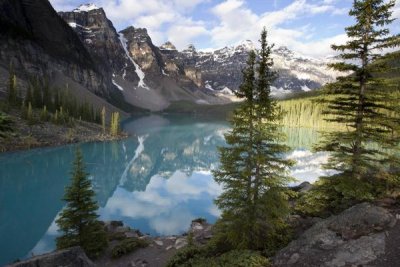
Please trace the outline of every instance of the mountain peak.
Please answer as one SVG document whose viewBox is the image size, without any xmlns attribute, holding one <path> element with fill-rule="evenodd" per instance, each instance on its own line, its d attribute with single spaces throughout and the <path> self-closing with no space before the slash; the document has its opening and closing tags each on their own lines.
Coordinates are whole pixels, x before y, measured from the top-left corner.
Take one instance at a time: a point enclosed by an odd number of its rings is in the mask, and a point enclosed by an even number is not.
<svg viewBox="0 0 400 267">
<path fill-rule="evenodd" d="M 246 40 L 242 41 L 240 44 L 239 42 L 239 46 L 242 46 L 252 50 L 256 49 L 255 48 L 255 43 L 254 45 L 253 41 L 249 40 Z"/>
<path fill-rule="evenodd" d="M 87 3 L 89 4 L 83 4 L 81 5 L 77 8 L 72 11 L 74 12 L 88 12 L 94 10 L 100 9 L 101 8 L 92 3 Z"/>
<path fill-rule="evenodd" d="M 189 44 L 187 48 L 182 51 L 183 53 L 190 54 L 196 54 L 197 52 L 197 51 L 194 45 L 193 44 Z"/>
<path fill-rule="evenodd" d="M 166 50 L 177 50 L 175 46 L 176 45 L 174 45 L 169 41 L 168 41 L 159 47 L 161 48 L 159 49 Z"/>
<path fill-rule="evenodd" d="M 288 47 L 284 46 L 281 46 L 276 49 L 274 49 L 274 51 L 275 53 L 284 55 L 287 54 L 293 54 L 293 50 L 292 52 Z"/>
</svg>

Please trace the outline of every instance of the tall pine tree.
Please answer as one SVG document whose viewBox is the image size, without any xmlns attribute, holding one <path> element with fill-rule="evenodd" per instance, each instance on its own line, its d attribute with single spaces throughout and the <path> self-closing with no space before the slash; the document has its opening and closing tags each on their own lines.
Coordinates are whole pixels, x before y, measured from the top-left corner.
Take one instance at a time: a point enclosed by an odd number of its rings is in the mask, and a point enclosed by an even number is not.
<svg viewBox="0 0 400 267">
<path fill-rule="evenodd" d="M 276 76 L 271 69 L 273 63 L 271 57 L 271 47 L 267 42 L 267 33 L 265 28 L 261 35 L 261 49 L 258 54 L 259 60 L 257 67 L 255 52 L 250 52 L 246 68 L 243 72 L 243 82 L 236 95 L 244 100 L 240 107 L 235 111 L 231 121 L 232 129 L 225 137 L 228 146 L 220 148 L 220 168 L 214 172 L 215 180 L 223 186 L 224 192 L 217 198 L 216 203 L 223 213 L 219 223 L 226 234 L 226 238 L 232 247 L 242 249 L 270 249 L 275 241 L 282 241 L 275 238 L 284 226 L 284 222 L 289 210 L 288 206 L 286 185 L 291 180 L 287 175 L 288 168 L 293 164 L 284 158 L 284 153 L 288 152 L 289 148 L 281 143 L 284 139 L 279 124 L 282 113 L 270 96 L 270 87 Z"/>
<path fill-rule="evenodd" d="M 97 220 L 98 216 L 96 212 L 98 208 L 96 201 L 94 200 L 95 194 L 92 188 L 91 183 L 85 170 L 82 153 L 77 149 L 73 168 L 71 185 L 66 188 L 64 199 L 67 203 L 56 222 L 63 235 L 56 239 L 57 248 L 60 249 L 76 246 L 81 246 L 90 257 L 97 257 L 101 251 L 102 252 L 107 245 L 107 238 L 104 228 L 101 223 Z"/>
<path fill-rule="evenodd" d="M 393 22 L 391 16 L 395 1 L 371 0 L 355 0 L 352 8 L 349 13 L 357 23 L 345 29 L 349 40 L 343 45 L 333 45 L 332 48 L 340 53 L 341 62 L 331 64 L 332 68 L 341 71 L 352 71 L 350 75 L 338 78 L 336 82 L 328 85 L 326 91 L 327 114 L 334 115 L 328 120 L 346 125 L 346 131 L 338 131 L 326 134 L 318 149 L 331 152 L 331 157 L 327 168 L 336 170 L 340 173 L 330 177 L 325 177 L 322 182 L 329 204 L 340 208 L 357 201 L 372 199 L 381 193 L 387 182 L 399 180 L 399 161 L 394 150 L 398 149 L 400 120 L 398 111 L 399 95 L 394 92 L 397 88 L 392 86 L 384 78 L 378 78 L 378 73 L 388 71 L 388 66 L 384 63 L 376 63 L 381 56 L 381 50 L 394 47 L 400 44 L 400 36 L 391 36 L 387 25 Z M 398 167 L 392 168 L 393 163 Z"/>
</svg>

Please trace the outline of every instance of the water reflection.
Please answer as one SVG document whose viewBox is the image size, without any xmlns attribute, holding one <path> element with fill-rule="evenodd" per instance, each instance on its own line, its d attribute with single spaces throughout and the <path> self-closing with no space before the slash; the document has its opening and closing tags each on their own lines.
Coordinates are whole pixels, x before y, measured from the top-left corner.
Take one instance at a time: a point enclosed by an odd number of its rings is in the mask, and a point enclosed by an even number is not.
<svg viewBox="0 0 400 267">
<path fill-rule="evenodd" d="M 80 144 L 100 207 L 99 213 L 104 220 L 121 220 L 133 227 L 154 235 L 178 234 L 186 230 L 193 218 L 203 217 L 212 222 L 219 216 L 219 212 L 213 203 L 213 199 L 220 193 L 221 189 L 213 180 L 210 170 L 216 167 L 218 160 L 217 147 L 225 144 L 223 134 L 229 130 L 229 125 L 225 122 L 185 116 L 152 116 L 133 118 L 122 125 L 125 130 L 133 134 L 129 139 L 113 142 Z M 69 174 L 74 155 L 75 145 L 56 148 L 38 149 L 26 152 L 2 154 L 0 160 L 0 265 L 29 255 L 42 253 L 53 249 L 57 228 L 54 221 L 63 205 L 61 198 L 69 181 Z M 292 173 L 300 180 L 314 180 L 323 173 L 319 164 L 328 158 L 326 154 L 313 154 L 309 152 L 311 145 L 318 137 L 316 133 L 309 129 L 285 129 L 289 139 L 289 144 L 296 150 L 288 156 L 300 161 Z"/>
</svg>

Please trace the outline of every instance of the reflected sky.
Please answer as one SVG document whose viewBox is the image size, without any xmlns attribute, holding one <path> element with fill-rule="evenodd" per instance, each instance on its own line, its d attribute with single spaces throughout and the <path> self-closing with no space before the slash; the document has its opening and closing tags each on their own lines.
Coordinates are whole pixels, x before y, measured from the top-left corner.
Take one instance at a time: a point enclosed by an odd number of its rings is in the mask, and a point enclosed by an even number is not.
<svg viewBox="0 0 400 267">
<path fill-rule="evenodd" d="M 165 235 L 180 234 L 186 231 L 194 218 L 202 217 L 213 223 L 218 218 L 219 212 L 212 201 L 221 193 L 221 187 L 214 182 L 210 171 L 218 165 L 217 147 L 225 145 L 223 134 L 230 130 L 227 122 L 187 116 L 163 116 L 151 115 L 124 121 L 123 129 L 133 135 L 127 139 L 111 142 L 79 144 L 53 148 L 36 149 L 24 152 L 0 154 L 0 265 L 35 254 L 40 254 L 54 249 L 54 239 L 58 234 L 55 219 L 64 204 L 61 200 L 65 187 L 69 182 L 69 174 L 76 146 L 81 147 L 100 208 L 99 213 L 102 220 L 121 220 L 133 228 L 152 235 Z M 298 182 L 307 181 L 313 182 L 321 175 L 327 174 L 320 165 L 327 161 L 327 153 L 310 153 L 311 142 L 318 139 L 318 135 L 310 129 L 284 129 L 289 138 L 288 144 L 295 149 L 287 156 L 299 162 L 291 171 Z"/>
</svg>

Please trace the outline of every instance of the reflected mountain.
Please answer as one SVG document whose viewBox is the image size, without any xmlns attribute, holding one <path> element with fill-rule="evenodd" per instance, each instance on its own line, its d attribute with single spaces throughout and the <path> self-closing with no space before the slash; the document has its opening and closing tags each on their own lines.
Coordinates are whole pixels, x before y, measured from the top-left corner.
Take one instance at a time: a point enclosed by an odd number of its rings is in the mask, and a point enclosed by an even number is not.
<svg viewBox="0 0 400 267">
<path fill-rule="evenodd" d="M 139 145 L 133 158 L 126 168 L 120 184 L 124 188 L 129 191 L 144 191 L 153 176 L 158 175 L 167 179 L 177 170 L 184 172 L 188 177 L 195 171 L 208 170 L 212 169 L 218 161 L 218 153 L 216 153 L 216 147 L 225 145 L 223 134 L 230 129 L 227 123 L 218 122 L 204 123 L 191 120 L 174 117 L 169 120 L 156 116 L 150 116 L 145 118 L 133 119 L 124 124 L 125 131 L 137 133 L 139 136 Z"/>
</svg>

